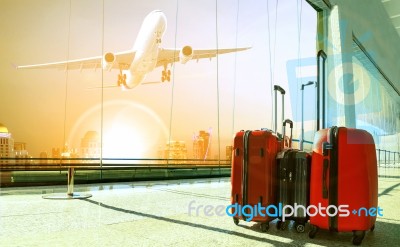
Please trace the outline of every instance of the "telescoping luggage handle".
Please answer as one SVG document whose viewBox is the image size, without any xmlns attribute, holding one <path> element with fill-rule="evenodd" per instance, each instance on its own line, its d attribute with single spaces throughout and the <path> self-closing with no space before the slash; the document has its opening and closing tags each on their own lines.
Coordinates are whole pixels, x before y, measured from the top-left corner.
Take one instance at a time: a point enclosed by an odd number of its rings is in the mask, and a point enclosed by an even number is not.
<svg viewBox="0 0 400 247">
<path fill-rule="evenodd" d="M 277 92 L 279 91 L 281 93 L 282 97 L 282 123 L 284 119 L 284 100 L 285 90 L 281 87 L 278 85 L 274 85 L 275 97 L 275 123 L 274 130 L 276 134 L 278 132 L 277 127 Z"/>
<path fill-rule="evenodd" d="M 319 105 L 318 100 L 319 96 L 318 92 L 319 92 L 318 82 L 314 81 L 308 81 L 310 82 L 301 85 L 301 128 L 301 133 L 299 149 L 302 150 L 304 150 L 304 90 L 306 86 L 313 85 L 314 83 L 316 90 L 317 94 L 316 101 L 317 109 L 316 113 L 317 119 L 316 118 L 317 124 L 317 132 L 319 129 Z"/>
<path fill-rule="evenodd" d="M 325 120 L 326 110 L 325 94 L 326 86 L 326 63 L 327 57 L 326 53 L 322 50 L 320 50 L 317 54 L 317 73 L 316 90 L 317 88 L 316 101 L 317 106 L 316 113 L 317 117 L 316 121 L 317 131 L 320 129 L 324 129 L 326 124 L 326 118 Z M 322 96 L 322 99 L 319 98 Z M 322 115 L 321 112 L 321 108 L 322 110 Z"/>
<path fill-rule="evenodd" d="M 292 148 L 292 140 L 293 126 L 293 122 L 289 119 L 285 119 L 283 122 L 283 136 L 282 147 L 283 149 L 285 145 L 284 145 L 286 133 L 286 124 L 289 124 L 290 128 L 290 137 L 289 141 L 288 148 Z"/>
</svg>

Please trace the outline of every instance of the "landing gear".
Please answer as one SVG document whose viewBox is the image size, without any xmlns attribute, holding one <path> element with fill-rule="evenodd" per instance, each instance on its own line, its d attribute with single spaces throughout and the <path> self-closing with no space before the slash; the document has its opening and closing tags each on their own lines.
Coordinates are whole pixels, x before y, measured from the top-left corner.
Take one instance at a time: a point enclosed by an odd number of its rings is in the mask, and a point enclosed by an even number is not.
<svg viewBox="0 0 400 247">
<path fill-rule="evenodd" d="M 124 85 L 125 87 L 126 83 L 126 75 L 124 74 L 119 74 L 118 77 L 118 86 Z"/>
<path fill-rule="evenodd" d="M 169 70 L 167 70 L 167 65 L 164 65 L 164 70 L 162 71 L 161 80 L 162 82 L 167 81 L 169 82 L 170 80 L 171 75 L 171 71 Z"/>
<path fill-rule="evenodd" d="M 123 74 L 121 68 L 120 70 L 120 74 L 119 72 L 117 84 L 119 87 L 122 86 L 125 88 L 127 88 L 126 79 L 126 74 Z"/>
</svg>

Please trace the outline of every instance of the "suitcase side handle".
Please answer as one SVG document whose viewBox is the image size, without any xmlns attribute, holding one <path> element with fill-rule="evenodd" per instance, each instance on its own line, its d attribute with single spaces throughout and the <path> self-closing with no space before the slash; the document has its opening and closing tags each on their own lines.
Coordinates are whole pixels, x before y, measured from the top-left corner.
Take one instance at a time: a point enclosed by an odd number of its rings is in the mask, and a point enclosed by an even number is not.
<svg viewBox="0 0 400 247">
<path fill-rule="evenodd" d="M 327 178 L 328 174 L 327 174 L 329 167 L 329 160 L 326 158 L 324 158 L 323 163 L 323 176 L 322 187 L 323 189 L 322 194 L 322 198 L 327 199 L 328 197 L 328 191 Z M 328 150 L 332 150 L 333 149 L 333 145 L 327 142 L 323 142 L 322 145 L 322 152 L 324 157 L 328 156 Z"/>
<path fill-rule="evenodd" d="M 328 154 L 328 150 L 332 150 L 333 149 L 333 145 L 327 142 L 323 142 L 322 145 L 322 152 L 323 156 L 327 156 Z"/>
</svg>

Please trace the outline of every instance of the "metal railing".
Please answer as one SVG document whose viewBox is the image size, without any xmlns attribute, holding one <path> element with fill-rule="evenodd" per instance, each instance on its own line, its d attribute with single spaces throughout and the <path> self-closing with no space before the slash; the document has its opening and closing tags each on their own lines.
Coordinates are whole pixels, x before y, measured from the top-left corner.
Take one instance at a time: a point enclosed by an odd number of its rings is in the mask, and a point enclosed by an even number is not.
<svg viewBox="0 0 400 247">
<path fill-rule="evenodd" d="M 54 172 L 48 175 L 49 176 L 55 172 L 59 174 L 72 171 L 72 169 L 81 173 L 100 173 L 100 180 L 103 179 L 104 172 L 114 172 L 116 177 L 120 171 L 129 171 L 142 173 L 146 172 L 151 175 L 150 173 L 164 170 L 168 171 L 185 171 L 190 172 L 199 169 L 207 169 L 214 171 L 221 169 L 231 169 L 231 160 L 205 159 L 156 159 L 122 158 L 64 158 L 12 158 L 0 157 L 0 172 L 4 173 L 23 174 L 27 177 L 39 174 L 34 172 Z M 381 177 L 391 177 L 400 178 L 400 152 L 391 151 L 382 149 L 376 149 L 377 158 L 378 174 Z M 303 143 L 312 144 L 309 140 Z M 298 140 L 293 139 L 293 142 L 298 142 Z"/>
<path fill-rule="evenodd" d="M 128 158 L 68 158 L 64 157 L 60 158 L 8 158 L 0 157 L 0 182 L 1 186 L 15 186 L 36 184 L 40 183 L 49 184 L 67 182 L 67 193 L 64 195 L 54 195 L 43 197 L 47 199 L 58 199 L 87 198 L 90 194 L 80 194 L 74 193 L 74 185 L 76 176 L 80 182 L 88 183 L 92 182 L 121 181 L 129 181 L 136 180 L 137 176 L 141 176 L 140 179 L 164 179 L 192 177 L 204 177 L 229 176 L 231 164 L 231 160 L 205 159 L 150 159 Z"/>
<path fill-rule="evenodd" d="M 400 152 L 391 151 L 379 149 L 377 149 L 377 156 L 378 164 L 381 165 L 381 164 L 386 165 L 395 165 L 393 166 L 400 165 Z"/>
<path fill-rule="evenodd" d="M 390 151 L 388 150 L 378 149 L 376 150 L 377 154 L 378 172 L 379 177 L 394 178 L 400 178 L 400 152 Z"/>
<path fill-rule="evenodd" d="M 47 170 L 45 171 L 63 170 L 69 167 L 73 167 L 77 169 L 122 169 L 120 168 L 129 169 L 154 169 L 158 168 L 163 169 L 167 168 L 170 169 L 190 169 L 200 167 L 218 168 L 219 167 L 231 167 L 231 160 L 205 159 L 169 159 L 123 158 L 10 158 L 0 157 L 0 171 L 21 171 L 25 170 L 32 171 L 40 171 Z"/>
<path fill-rule="evenodd" d="M 378 177 L 395 178 L 400 178 L 400 152 L 392 151 L 381 149 L 376 149 L 377 164 L 378 172 Z M 313 142 L 305 140 L 304 141 L 305 144 L 313 144 Z M 300 140 L 296 139 L 293 139 L 292 142 L 295 143 L 299 143 Z"/>
</svg>

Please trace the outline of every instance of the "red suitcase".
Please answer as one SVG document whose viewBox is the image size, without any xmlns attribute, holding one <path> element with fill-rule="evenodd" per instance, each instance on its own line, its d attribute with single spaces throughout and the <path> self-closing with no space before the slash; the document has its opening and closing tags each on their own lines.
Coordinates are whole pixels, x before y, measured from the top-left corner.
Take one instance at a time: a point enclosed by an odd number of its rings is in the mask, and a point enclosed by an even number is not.
<svg viewBox="0 0 400 247">
<path fill-rule="evenodd" d="M 232 189 L 231 194 L 231 199 L 232 205 L 239 206 L 231 211 L 234 222 L 237 226 L 239 219 L 250 221 L 262 222 L 260 226 L 262 231 L 267 231 L 269 227 L 269 222 L 276 217 L 269 217 L 264 210 L 264 215 L 258 214 L 258 210 L 259 206 L 266 207 L 270 205 L 276 205 L 276 155 L 280 150 L 283 143 L 273 131 L 269 130 L 256 130 L 252 131 L 241 131 L 237 133 L 233 140 L 231 180 Z M 277 91 L 281 92 L 282 96 L 282 103 L 285 92 L 280 86 L 274 86 L 275 94 L 275 107 L 277 99 Z M 275 109 L 275 122 L 277 116 L 276 107 Z M 282 119 L 283 117 L 283 108 L 282 106 Z M 246 206 L 246 210 L 241 210 Z"/>
<path fill-rule="evenodd" d="M 266 231 L 269 227 L 268 222 L 274 219 L 266 214 L 262 216 L 257 213 L 259 206 L 266 207 L 270 205 L 276 205 L 276 162 L 275 157 L 278 151 L 279 147 L 278 137 L 272 132 L 268 130 L 258 130 L 254 131 L 241 131 L 237 133 L 234 139 L 234 151 L 231 180 L 232 184 L 232 205 L 239 205 L 240 208 L 236 208 L 236 215 L 233 217 L 235 224 L 239 224 L 239 219 L 250 221 L 262 222 L 260 226 L 262 231 Z M 240 210 L 246 205 L 250 206 L 254 212 Z M 250 216 L 247 214 L 254 213 Z"/>
<path fill-rule="evenodd" d="M 376 215 L 380 213 L 377 207 L 378 200 L 377 173 L 377 163 L 375 145 L 371 134 L 364 130 L 341 127 L 333 127 L 329 129 L 323 129 L 317 132 L 314 138 L 311 173 L 310 188 L 310 205 L 317 207 L 322 210 L 322 213 L 315 213 L 315 209 L 310 212 L 310 219 L 311 229 L 309 233 L 309 238 L 314 238 L 319 228 L 340 232 L 349 232 L 353 231 L 353 244 L 357 245 L 361 244 L 366 230 L 373 230 L 376 219 Z"/>
</svg>

